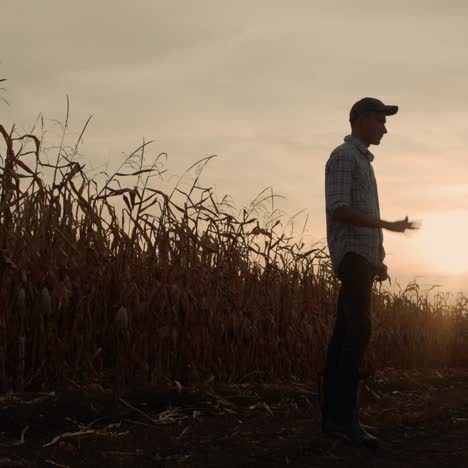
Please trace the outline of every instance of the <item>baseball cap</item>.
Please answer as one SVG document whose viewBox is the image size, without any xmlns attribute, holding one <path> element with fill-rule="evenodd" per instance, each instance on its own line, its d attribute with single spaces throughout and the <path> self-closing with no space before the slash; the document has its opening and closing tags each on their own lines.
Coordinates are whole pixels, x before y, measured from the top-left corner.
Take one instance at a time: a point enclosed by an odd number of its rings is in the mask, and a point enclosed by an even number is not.
<svg viewBox="0 0 468 468">
<path fill-rule="evenodd" d="M 352 123 L 359 115 L 365 114 L 369 112 L 382 112 L 389 116 L 398 113 L 398 106 L 394 105 L 386 105 L 378 99 L 370 97 L 364 97 L 353 105 L 350 111 L 349 119 Z"/>
</svg>

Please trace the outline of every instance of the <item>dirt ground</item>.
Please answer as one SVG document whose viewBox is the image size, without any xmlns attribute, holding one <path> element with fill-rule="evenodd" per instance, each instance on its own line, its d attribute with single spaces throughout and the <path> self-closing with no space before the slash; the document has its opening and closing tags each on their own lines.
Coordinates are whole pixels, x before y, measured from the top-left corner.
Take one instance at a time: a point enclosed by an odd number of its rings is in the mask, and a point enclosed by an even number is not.
<svg viewBox="0 0 468 468">
<path fill-rule="evenodd" d="M 357 448 L 345 440 L 320 434 L 317 384 L 265 384 L 217 385 L 213 383 L 202 388 L 166 387 L 137 388 L 117 397 L 97 386 L 62 389 L 52 393 L 29 393 L 0 396 L 0 467 L 133 467 L 335 467 L 411 467 L 468 466 L 468 370 L 452 370 L 398 371 L 390 369 L 376 374 L 367 381 L 361 393 L 363 422 L 375 427 L 382 441 L 378 449 Z"/>
</svg>

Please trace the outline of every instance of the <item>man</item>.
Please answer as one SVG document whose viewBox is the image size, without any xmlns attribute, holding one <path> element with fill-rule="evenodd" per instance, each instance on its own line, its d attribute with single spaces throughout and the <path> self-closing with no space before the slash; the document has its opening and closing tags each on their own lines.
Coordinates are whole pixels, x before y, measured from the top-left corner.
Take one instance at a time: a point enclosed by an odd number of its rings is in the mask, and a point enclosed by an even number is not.
<svg viewBox="0 0 468 468">
<path fill-rule="evenodd" d="M 379 145 L 386 132 L 386 117 L 398 113 L 398 106 L 384 104 L 378 99 L 366 97 L 355 103 L 350 112 L 351 135 L 346 136 L 343 143 L 332 152 L 326 165 L 325 176 L 327 239 L 333 270 L 341 282 L 335 325 L 328 349 L 325 369 L 324 390 L 324 405 L 322 417 L 322 432 L 336 432 L 346 435 L 354 441 L 369 446 L 378 446 L 378 439 L 367 432 L 358 420 L 357 395 L 359 368 L 371 334 L 370 304 L 373 280 L 383 281 L 388 278 L 387 267 L 383 262 L 385 256 L 382 229 L 399 232 L 417 228 L 414 222 L 408 222 L 408 217 L 399 221 L 390 222 L 380 219 L 380 213 L 377 186 L 372 164 L 374 156 L 368 149 L 370 145 Z"/>
</svg>

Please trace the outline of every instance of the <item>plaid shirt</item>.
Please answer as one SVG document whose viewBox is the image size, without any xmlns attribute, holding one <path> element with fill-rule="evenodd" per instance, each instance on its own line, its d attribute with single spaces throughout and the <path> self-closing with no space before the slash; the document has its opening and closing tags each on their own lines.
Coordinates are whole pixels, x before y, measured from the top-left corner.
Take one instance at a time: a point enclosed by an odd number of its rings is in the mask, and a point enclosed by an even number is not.
<svg viewBox="0 0 468 468">
<path fill-rule="evenodd" d="M 380 220 L 379 200 L 376 181 L 372 165 L 374 156 L 362 142 L 355 137 L 349 135 L 344 138 L 344 143 L 336 148 L 331 154 L 325 168 L 326 222 L 327 220 L 327 240 L 333 269 L 336 274 L 342 259 L 347 252 L 353 252 L 361 255 L 374 265 L 381 265 L 385 256 L 382 229 L 358 226 L 332 219 L 332 214 L 337 208 L 347 206 L 360 211 Z"/>
</svg>

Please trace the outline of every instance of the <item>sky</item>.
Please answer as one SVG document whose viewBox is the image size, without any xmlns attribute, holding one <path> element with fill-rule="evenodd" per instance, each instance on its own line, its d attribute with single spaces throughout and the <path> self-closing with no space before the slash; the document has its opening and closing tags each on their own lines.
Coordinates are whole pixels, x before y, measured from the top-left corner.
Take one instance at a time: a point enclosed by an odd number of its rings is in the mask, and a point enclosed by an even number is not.
<svg viewBox="0 0 468 468">
<path fill-rule="evenodd" d="M 280 196 L 274 205 L 290 217 L 304 209 L 301 220 L 308 216 L 305 239 L 308 244 L 325 241 L 324 166 L 331 152 L 350 131 L 348 119 L 350 106 L 363 96 L 372 96 L 400 107 L 399 113 L 387 119 L 388 132 L 380 146 L 371 146 L 379 189 L 382 218 L 391 221 L 406 217 L 422 221 L 421 230 L 407 234 L 383 233 L 390 276 L 403 285 L 416 278 L 421 285 L 441 284 L 445 291 L 468 291 L 468 159 L 466 148 L 468 141 L 468 4 L 463 0 L 324 1 L 304 0 L 242 0 L 100 1 L 83 0 L 79 2 L 2 0 L 2 27 L 0 31 L 0 76 L 8 79 L 2 96 L 9 100 L 9 106 L 0 103 L 1 124 L 29 130 L 39 113 L 43 114 L 52 141 L 55 119 L 64 120 L 67 94 L 71 102 L 70 123 L 71 134 L 77 136 L 89 115 L 93 116 L 81 149 L 80 161 L 90 167 L 115 167 L 144 140 L 154 140 L 151 151 L 168 153 L 168 176 L 178 176 L 200 158 L 216 154 L 203 172 L 203 185 L 213 187 L 219 198 L 228 193 L 238 207 L 246 206 L 267 186 Z"/>
</svg>

